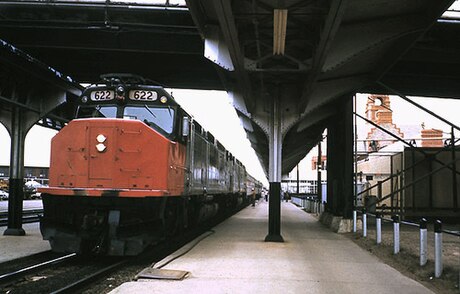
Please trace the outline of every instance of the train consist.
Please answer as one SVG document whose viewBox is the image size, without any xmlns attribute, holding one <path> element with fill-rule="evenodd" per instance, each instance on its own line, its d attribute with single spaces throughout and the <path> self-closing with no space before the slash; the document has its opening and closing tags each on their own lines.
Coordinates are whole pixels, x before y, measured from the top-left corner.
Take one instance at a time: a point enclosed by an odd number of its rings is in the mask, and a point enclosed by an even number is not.
<svg viewBox="0 0 460 294">
<path fill-rule="evenodd" d="M 40 189 L 45 212 L 40 224 L 43 238 L 49 241 L 53 250 L 57 252 L 76 252 L 81 254 L 126 255 L 136 255 L 145 249 L 148 245 L 204 222 L 218 215 L 230 214 L 248 203 L 248 189 L 260 191 L 262 184 L 247 174 L 245 167 L 208 132 L 178 105 L 173 98 L 161 87 L 147 82 L 139 77 L 128 75 L 105 75 L 101 83 L 87 87 L 78 101 L 76 117 L 52 139 L 49 187 Z"/>
</svg>

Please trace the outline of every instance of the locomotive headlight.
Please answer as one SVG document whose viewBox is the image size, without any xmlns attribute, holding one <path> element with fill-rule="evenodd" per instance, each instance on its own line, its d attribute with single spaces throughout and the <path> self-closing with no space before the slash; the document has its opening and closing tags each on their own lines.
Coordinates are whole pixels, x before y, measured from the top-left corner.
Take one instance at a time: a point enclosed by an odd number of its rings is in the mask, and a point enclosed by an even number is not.
<svg viewBox="0 0 460 294">
<path fill-rule="evenodd" d="M 106 137 L 102 134 L 99 134 L 96 138 L 97 142 L 100 143 L 104 143 L 106 141 Z"/>
<path fill-rule="evenodd" d="M 102 153 L 103 152 L 106 150 L 106 146 L 102 143 L 100 143 L 96 145 L 96 147 L 97 151 Z"/>
<path fill-rule="evenodd" d="M 167 101 L 167 97 L 166 96 L 162 96 L 160 99 L 161 104 L 162 103 L 166 103 Z"/>
<path fill-rule="evenodd" d="M 96 146 L 97 151 L 102 153 L 103 152 L 105 151 L 107 147 L 105 146 L 107 145 L 103 144 L 106 140 L 107 138 L 103 134 L 99 134 L 96 138 L 96 139 L 98 143 Z"/>
<path fill-rule="evenodd" d="M 87 96 L 83 96 L 81 99 L 81 101 L 82 103 L 86 103 L 88 101 L 88 97 Z"/>
</svg>

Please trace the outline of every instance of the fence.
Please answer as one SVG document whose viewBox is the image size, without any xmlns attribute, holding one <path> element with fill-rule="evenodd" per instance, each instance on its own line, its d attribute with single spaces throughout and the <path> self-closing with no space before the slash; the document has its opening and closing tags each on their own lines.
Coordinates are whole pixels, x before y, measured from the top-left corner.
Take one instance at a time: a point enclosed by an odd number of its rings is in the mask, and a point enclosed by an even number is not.
<svg viewBox="0 0 460 294">
<path fill-rule="evenodd" d="M 324 202 L 319 201 L 317 196 L 315 195 L 291 195 L 291 202 L 295 204 L 303 209 L 307 212 L 311 213 L 320 214 L 325 211 L 324 210 Z"/>
<path fill-rule="evenodd" d="M 361 211 L 353 211 L 353 232 L 356 233 L 359 225 L 358 212 L 361 216 L 361 230 L 363 239 L 368 237 L 368 216 L 374 218 L 375 222 L 375 239 L 378 246 L 382 241 L 382 223 L 391 223 L 393 236 L 392 240 L 393 246 L 393 254 L 399 254 L 401 246 L 401 225 L 419 229 L 419 265 L 423 267 L 423 266 L 427 265 L 429 253 L 428 239 L 428 226 L 426 218 L 421 218 L 419 223 L 417 223 L 406 221 L 402 221 L 398 215 L 393 215 L 392 218 L 385 218 L 380 214 L 371 214 L 364 209 Z M 459 251 L 460 241 L 458 241 L 458 237 L 460 237 L 460 232 L 446 229 L 443 228 L 443 224 L 440 220 L 436 220 L 433 225 L 434 241 L 433 255 L 434 267 L 434 276 L 437 278 L 441 277 L 443 272 L 443 235 L 454 236 L 454 238 L 449 241 L 449 245 L 456 246 Z M 460 265 L 457 258 L 451 264 L 458 269 L 458 280 L 457 287 L 459 287 L 460 281 Z M 448 256 L 454 259 L 456 256 Z M 454 244 L 455 240 L 457 240 L 456 245 Z"/>
</svg>

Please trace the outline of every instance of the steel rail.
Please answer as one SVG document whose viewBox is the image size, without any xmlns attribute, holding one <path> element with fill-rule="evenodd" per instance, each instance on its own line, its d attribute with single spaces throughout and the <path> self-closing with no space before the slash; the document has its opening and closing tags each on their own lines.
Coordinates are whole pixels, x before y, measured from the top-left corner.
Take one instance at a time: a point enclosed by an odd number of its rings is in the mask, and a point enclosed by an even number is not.
<svg viewBox="0 0 460 294">
<path fill-rule="evenodd" d="M 10 280 L 19 276 L 22 276 L 32 272 L 36 270 L 41 269 L 54 264 L 64 262 L 76 257 L 76 256 L 77 255 L 74 253 L 67 255 L 47 261 L 20 269 L 13 272 L 8 273 L 1 275 L 0 276 L 0 283 L 2 283 Z"/>
<path fill-rule="evenodd" d="M 63 293 L 73 293 L 78 290 L 90 284 L 101 276 L 109 273 L 115 270 L 122 265 L 132 260 L 130 259 L 126 259 L 110 265 L 77 281 L 64 287 L 59 289 L 52 292 L 51 291 L 52 294 Z"/>
</svg>

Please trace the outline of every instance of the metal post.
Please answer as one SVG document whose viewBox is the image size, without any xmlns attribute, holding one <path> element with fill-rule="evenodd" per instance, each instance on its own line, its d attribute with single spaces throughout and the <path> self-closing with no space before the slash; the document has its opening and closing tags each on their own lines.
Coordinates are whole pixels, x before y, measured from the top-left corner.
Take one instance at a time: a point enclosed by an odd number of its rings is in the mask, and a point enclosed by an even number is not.
<svg viewBox="0 0 460 294">
<path fill-rule="evenodd" d="M 378 189 L 377 194 L 379 201 L 382 197 L 382 181 L 378 181 Z"/>
<path fill-rule="evenodd" d="M 281 201 L 281 167 L 282 145 L 281 120 L 281 114 L 279 102 L 280 97 L 274 97 L 272 107 L 270 122 L 269 147 L 269 194 L 270 192 L 269 207 L 268 234 L 265 238 L 265 241 L 272 242 L 284 242 L 280 232 L 281 206 L 280 199 Z"/>
<path fill-rule="evenodd" d="M 366 210 L 367 209 L 363 208 L 362 213 L 362 231 L 363 237 L 367 237 L 367 217 Z"/>
<path fill-rule="evenodd" d="M 322 184 L 321 186 L 322 178 L 322 159 L 321 140 L 318 144 L 318 151 L 317 170 L 317 198 L 321 203 L 322 201 Z"/>
<path fill-rule="evenodd" d="M 394 177 L 393 168 L 394 170 L 393 163 L 394 155 L 391 156 L 390 165 L 390 172 L 391 176 L 390 181 L 390 193 L 391 191 L 390 201 L 391 213 L 393 213 L 394 209 Z"/>
<path fill-rule="evenodd" d="M 436 220 L 434 224 L 435 238 L 435 277 L 438 278 L 442 275 L 443 268 L 442 259 L 442 224 L 440 220 Z"/>
<path fill-rule="evenodd" d="M 355 210 L 353 210 L 353 233 L 356 233 L 357 229 L 357 211 Z"/>
<path fill-rule="evenodd" d="M 433 186 L 433 177 L 431 173 L 432 173 L 433 169 L 433 162 L 431 157 L 429 157 L 428 160 L 430 174 L 428 183 L 429 185 L 429 193 L 428 208 L 431 209 L 433 208 L 433 193 L 434 195 Z"/>
<path fill-rule="evenodd" d="M 453 202 L 453 206 L 455 213 L 458 209 L 458 202 L 457 193 L 458 195 L 457 188 L 457 179 L 456 158 L 455 137 L 454 131 L 454 127 L 452 127 L 451 132 L 451 138 L 452 158 L 452 162 L 453 160 L 452 167 L 452 188 L 453 194 L 452 192 Z"/>
<path fill-rule="evenodd" d="M 376 244 L 381 244 L 382 235 L 381 234 L 381 216 L 378 212 L 376 215 Z"/>
<path fill-rule="evenodd" d="M 393 234 L 394 254 L 398 254 L 400 250 L 400 230 L 399 215 L 395 215 L 392 217 L 393 221 L 393 229 L 394 227 Z"/>
<path fill-rule="evenodd" d="M 411 189 L 412 207 L 411 206 L 412 211 L 415 211 L 416 209 L 416 196 L 415 192 L 416 186 L 414 185 L 409 189 Z M 412 166 L 416 165 L 415 164 L 415 154 L 414 149 L 411 149 L 411 152 Z M 415 181 L 415 168 L 416 167 L 412 167 L 411 174 L 412 179 L 411 180 L 412 182 Z"/>
<path fill-rule="evenodd" d="M 296 185 L 296 192 L 298 197 L 300 193 L 299 189 L 300 191 L 299 187 L 300 189 L 299 185 L 300 187 L 299 182 L 299 166 L 297 163 L 296 170 L 296 174 L 297 178 Z"/>
<path fill-rule="evenodd" d="M 12 112 L 11 133 L 11 149 L 10 168 L 9 189 L 8 212 L 8 226 L 3 235 L 7 235 L 22 236 L 26 234 L 22 226 L 22 220 L 23 202 L 24 194 L 23 190 L 24 182 L 24 154 L 25 132 L 22 122 L 22 109 L 15 107 Z"/>
<path fill-rule="evenodd" d="M 353 120 L 354 128 L 353 136 L 354 140 L 353 139 L 354 149 L 354 191 L 353 204 L 354 210 L 357 205 L 358 185 L 357 187 L 358 179 L 358 147 L 358 143 L 357 138 L 358 140 L 357 123 L 357 118 L 354 114 L 353 116 Z M 353 103 L 354 101 L 353 108 L 353 113 L 357 112 L 357 98 L 355 94 L 353 97 Z"/>
<path fill-rule="evenodd" d="M 426 265 L 427 261 L 427 220 L 424 218 L 423 217 L 420 221 L 420 266 L 422 266 Z"/>
</svg>

